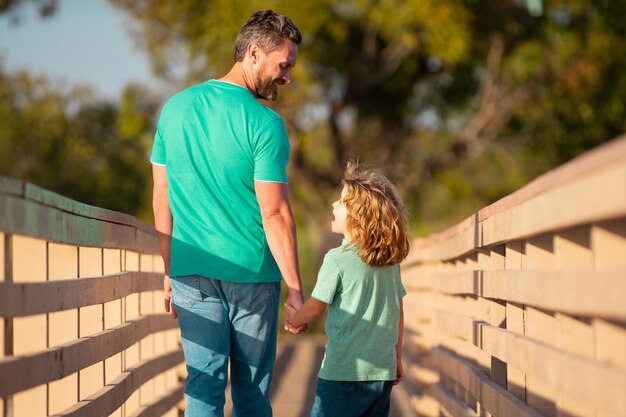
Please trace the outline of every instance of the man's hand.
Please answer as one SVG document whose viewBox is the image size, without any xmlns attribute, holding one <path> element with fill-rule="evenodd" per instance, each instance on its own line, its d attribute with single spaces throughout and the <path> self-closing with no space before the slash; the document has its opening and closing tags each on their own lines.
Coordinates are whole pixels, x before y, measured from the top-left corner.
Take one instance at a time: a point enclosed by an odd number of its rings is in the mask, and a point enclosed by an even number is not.
<svg viewBox="0 0 626 417">
<path fill-rule="evenodd" d="M 295 334 L 299 334 L 305 332 L 307 328 L 307 324 L 299 327 L 295 326 L 290 323 L 289 318 L 295 312 L 301 308 L 303 304 L 303 297 L 301 292 L 297 291 L 290 291 L 285 303 L 286 309 L 286 317 L 284 329 L 288 331 Z"/>
<path fill-rule="evenodd" d="M 163 285 L 164 287 L 164 305 L 166 313 L 171 313 L 173 318 L 177 318 L 177 313 L 175 307 L 171 304 L 172 294 L 172 290 L 170 282 L 170 279 L 168 275 L 164 275 Z"/>
<path fill-rule="evenodd" d="M 299 333 L 296 331 L 292 331 L 295 329 L 300 329 L 295 326 L 291 323 L 293 319 L 292 318 L 294 314 L 298 311 L 294 306 L 288 303 L 284 303 L 286 314 L 285 329 L 293 333 Z"/>
</svg>

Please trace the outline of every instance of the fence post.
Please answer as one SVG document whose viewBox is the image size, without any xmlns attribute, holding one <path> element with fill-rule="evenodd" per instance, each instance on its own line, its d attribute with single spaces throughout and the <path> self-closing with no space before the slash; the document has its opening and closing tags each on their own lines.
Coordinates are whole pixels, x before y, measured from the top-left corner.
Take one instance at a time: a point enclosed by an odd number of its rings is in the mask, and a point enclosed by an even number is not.
<svg viewBox="0 0 626 417">
<path fill-rule="evenodd" d="M 3 250 L 1 255 L 3 259 L 3 278 L 5 282 L 13 282 L 13 264 L 12 260 L 13 244 L 13 238 L 12 234 L 4 234 L 3 239 Z M 14 337 L 13 336 L 13 317 L 4 317 L 4 337 L 3 344 L 4 348 L 3 357 L 13 356 Z M 11 395 L 3 398 L 3 417 L 14 417 L 13 395 Z"/>
</svg>

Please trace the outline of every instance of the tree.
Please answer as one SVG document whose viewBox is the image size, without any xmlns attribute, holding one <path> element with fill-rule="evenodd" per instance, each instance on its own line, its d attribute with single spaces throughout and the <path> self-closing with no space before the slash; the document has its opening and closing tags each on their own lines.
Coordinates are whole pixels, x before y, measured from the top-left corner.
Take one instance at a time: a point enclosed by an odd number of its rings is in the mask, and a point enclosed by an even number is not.
<svg viewBox="0 0 626 417">
<path fill-rule="evenodd" d="M 442 216 L 447 223 L 514 190 L 536 175 L 624 131 L 624 71 L 624 22 L 625 0 L 581 4 L 577 1 L 459 0 L 307 1 L 289 2 L 202 0 L 172 3 L 149 0 L 109 0 L 131 16 L 138 41 L 150 53 L 156 73 L 182 86 L 222 74 L 231 64 L 232 46 L 238 27 L 256 9 L 272 8 L 291 17 L 305 34 L 293 85 L 275 105 L 287 122 L 292 143 L 293 190 L 299 213 L 316 219 L 335 193 L 345 160 L 355 158 L 382 167 L 399 186 L 413 210 L 413 219 L 424 224 Z"/>
<path fill-rule="evenodd" d="M 23 0 L 0 0 L 0 15 L 5 14 L 9 15 L 11 20 L 15 23 L 19 23 L 20 17 L 20 11 L 24 6 L 26 2 Z M 56 12 L 58 5 L 58 0 L 30 0 L 30 3 L 36 3 L 39 16 L 45 18 L 52 16 Z"/>
<path fill-rule="evenodd" d="M 55 87 L 44 77 L 35 77 L 25 72 L 8 73 L 0 65 L 0 162 L 0 174 L 22 179 L 86 203 L 132 214 L 151 220 L 150 203 L 150 170 L 147 159 L 154 127 L 152 121 L 158 102 L 138 86 L 128 86 L 122 95 L 119 106 L 97 99 L 85 88 L 79 87 L 66 91 Z"/>
</svg>

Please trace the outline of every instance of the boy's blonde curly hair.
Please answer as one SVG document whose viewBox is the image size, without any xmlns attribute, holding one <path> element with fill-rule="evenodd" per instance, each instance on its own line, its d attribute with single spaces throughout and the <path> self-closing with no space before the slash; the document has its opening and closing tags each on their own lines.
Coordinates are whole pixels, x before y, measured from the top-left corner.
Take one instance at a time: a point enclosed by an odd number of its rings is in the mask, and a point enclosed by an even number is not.
<svg viewBox="0 0 626 417">
<path fill-rule="evenodd" d="M 353 243 L 356 244 L 359 255 L 369 266 L 381 266 L 398 264 L 409 254 L 410 244 L 408 233 L 408 213 L 395 187 L 383 174 L 373 169 L 361 166 L 357 163 L 350 161 L 347 166 L 342 183 L 346 188 L 346 193 L 343 201 L 347 210 L 346 226 Z"/>
</svg>

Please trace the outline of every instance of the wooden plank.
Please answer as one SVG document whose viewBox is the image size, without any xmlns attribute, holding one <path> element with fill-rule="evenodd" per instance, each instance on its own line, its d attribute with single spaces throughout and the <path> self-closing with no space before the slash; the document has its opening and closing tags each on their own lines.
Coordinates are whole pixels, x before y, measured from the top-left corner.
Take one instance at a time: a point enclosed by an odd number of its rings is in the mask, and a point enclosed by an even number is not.
<svg viewBox="0 0 626 417">
<path fill-rule="evenodd" d="M 150 334 L 176 327 L 179 324 L 168 315 L 155 315 L 143 316 L 138 319 L 104 331 L 90 337 L 78 339 L 67 344 L 32 354 L 14 357 L 6 357 L 0 360 L 0 374 L 4 376 L 0 381 L 0 396 L 7 396 L 46 383 L 57 380 L 112 356 L 137 342 Z"/>
<path fill-rule="evenodd" d="M 490 326 L 482 325 L 482 346 L 484 350 L 504 361 L 513 365 L 547 384 L 570 398 L 575 398 L 580 401 L 595 405 L 600 409 L 620 415 L 626 415 L 626 398 L 623 394 L 626 390 L 626 370 L 567 353 L 539 342 Z"/>
<path fill-rule="evenodd" d="M 419 267 L 404 266 L 404 263 L 401 271 L 403 284 L 407 291 L 424 291 L 429 290 L 432 286 L 431 276 L 432 268 L 423 265 Z"/>
<path fill-rule="evenodd" d="M 439 329 L 439 331 L 446 333 L 450 335 L 469 342 L 474 345 L 479 347 L 480 336 L 478 332 L 482 326 L 483 322 L 475 320 L 471 317 L 439 310 L 434 310 L 433 315 L 435 324 Z"/>
<path fill-rule="evenodd" d="M 608 322 L 600 319 L 594 319 L 592 323 L 595 335 L 595 351 L 597 360 L 620 368 L 626 370 L 626 355 L 624 354 L 626 347 L 626 325 L 622 324 Z"/>
<path fill-rule="evenodd" d="M 522 269 L 527 270 L 551 270 L 556 269 L 556 264 L 554 244 L 554 233 L 546 233 L 544 234 L 525 239 L 523 248 L 525 256 L 523 258 Z"/>
<path fill-rule="evenodd" d="M 54 281 L 31 283 L 0 282 L 0 317 L 18 317 L 60 311 L 104 303 L 143 291 L 158 290 L 162 288 L 162 274 L 146 272 L 124 272 L 122 273 L 94 278 L 86 278 Z"/>
<path fill-rule="evenodd" d="M 419 238 L 414 240 L 412 245 L 413 249 L 407 258 L 407 264 L 435 260 L 450 259 L 462 256 L 479 246 L 479 226 L 477 222 L 477 215 L 476 214 L 467 218 L 463 221 L 439 233 L 431 235 L 427 239 Z"/>
<path fill-rule="evenodd" d="M 519 241 L 506 242 L 505 255 L 505 264 L 503 269 L 508 270 L 519 270 L 522 268 L 523 260 L 524 255 L 522 249 L 522 243 L 523 242 Z"/>
<path fill-rule="evenodd" d="M 57 417 L 88 417 L 100 415 L 109 415 L 122 405 L 128 398 L 144 384 L 158 375 L 178 365 L 184 361 L 184 357 L 181 351 L 174 351 L 159 356 L 147 361 L 143 361 L 135 366 L 126 370 L 122 373 L 110 384 L 99 390 L 99 391 L 60 413 L 55 415 Z M 182 400 L 182 390 L 185 383 L 181 383 L 171 390 L 172 400 L 176 391 L 178 395 L 176 402 Z"/>
<path fill-rule="evenodd" d="M 441 406 L 451 417 L 478 417 L 478 414 L 472 409 L 464 403 L 451 392 L 440 384 L 436 384 L 430 387 L 430 391 Z"/>
<path fill-rule="evenodd" d="M 591 238 L 594 257 L 594 265 L 596 269 L 619 269 L 623 270 L 626 269 L 626 256 L 623 255 L 626 253 L 626 217 L 622 217 L 611 221 L 598 222 L 593 225 L 591 233 Z"/>
<path fill-rule="evenodd" d="M 527 201 L 536 196 L 561 185 L 574 181 L 582 177 L 588 177 L 595 171 L 600 170 L 609 165 L 620 165 L 626 158 L 626 134 L 613 140 L 588 151 L 574 159 L 540 176 L 522 188 L 478 212 L 480 221 Z"/>
<path fill-rule="evenodd" d="M 445 240 L 441 240 L 436 237 L 431 243 L 431 249 L 430 254 L 435 259 L 450 259 L 461 256 L 479 247 L 480 238 L 479 229 L 479 225 L 477 221 L 477 215 L 474 215 L 464 222 L 461 223 L 459 229 Z"/>
<path fill-rule="evenodd" d="M 525 321 L 524 316 L 525 312 L 523 306 L 513 303 L 507 302 L 506 307 L 506 330 L 521 335 L 525 335 Z M 526 377 L 525 373 L 514 366 L 507 364 L 507 389 L 510 392 L 522 401 L 526 401 Z"/>
<path fill-rule="evenodd" d="M 306 415 L 311 409 L 314 400 L 317 377 L 324 353 L 324 344 L 326 340 L 324 336 L 320 337 L 293 338 L 280 340 L 289 353 L 289 356 L 282 356 L 281 367 L 277 369 L 276 379 L 270 393 L 273 411 L 276 416 L 293 416 Z"/>
<path fill-rule="evenodd" d="M 28 282 L 41 282 L 47 280 L 47 243 L 43 240 L 24 236 L 14 235 L 10 235 L 8 245 L 10 253 L 7 257 L 7 265 L 10 269 L 10 280 L 17 283 Z"/>
<path fill-rule="evenodd" d="M 433 293 L 432 296 L 431 308 L 437 310 L 452 312 L 454 313 L 477 318 L 481 315 L 480 303 L 476 297 L 456 296 L 444 293 Z"/>
<path fill-rule="evenodd" d="M 589 270 L 594 269 L 594 257 L 591 248 L 591 226 L 588 224 L 563 230 L 556 232 L 555 242 L 556 268 L 562 270 Z"/>
<path fill-rule="evenodd" d="M 24 196 L 24 181 L 20 180 L 11 177 L 1 176 L 0 174 L 0 193 L 11 194 L 18 196 Z"/>
<path fill-rule="evenodd" d="M 181 400 L 184 394 L 185 383 L 181 381 L 175 388 L 171 389 L 164 395 L 158 398 L 148 405 L 141 407 L 128 417 L 159 417 L 165 414 L 169 410 L 176 406 Z"/>
<path fill-rule="evenodd" d="M 36 387 L 17 393 L 7 401 L 8 408 L 7 417 L 24 416 L 46 416 L 48 403 L 47 398 L 47 386 L 44 385 Z"/>
<path fill-rule="evenodd" d="M 526 402 L 547 417 L 557 417 L 557 401 L 559 394 L 554 386 L 543 378 L 538 376 L 532 372 L 527 372 L 526 381 Z M 533 340 L 552 347 L 557 347 L 557 321 L 553 314 L 527 306 L 525 310 L 525 336 Z"/>
<path fill-rule="evenodd" d="M 147 253 L 158 254 L 160 258 L 160 250 L 154 227 L 155 226 L 149 225 L 141 227 L 142 229 L 137 228 L 136 235 L 136 248 L 142 252 Z"/>
<path fill-rule="evenodd" d="M 475 224 L 479 224 L 479 232 L 473 234 L 475 247 L 486 246 L 524 238 L 551 230 L 562 229 L 580 224 L 623 216 L 626 212 L 626 167 L 623 162 L 626 145 L 626 136 L 623 136 L 541 176 L 516 192 L 481 210 L 477 214 L 442 232 L 414 242 L 414 246 L 420 250 L 410 256 L 410 262 L 440 259 L 450 259 L 471 250 L 472 239 L 468 239 L 468 231 L 472 230 Z M 586 199 L 580 199 L 579 195 L 585 195 Z"/>
<path fill-rule="evenodd" d="M 440 417 L 446 415 L 442 411 L 440 406 L 437 400 L 433 397 L 431 393 L 427 389 L 427 391 L 420 393 L 420 395 L 413 395 L 411 398 L 411 406 L 415 412 L 415 415 L 421 417 Z"/>
<path fill-rule="evenodd" d="M 45 206 L 58 209 L 62 211 L 83 217 L 132 226 L 136 228 L 146 228 L 147 224 L 128 214 L 114 211 L 82 203 L 54 192 L 29 183 L 24 183 L 24 199 L 39 203 Z"/>
<path fill-rule="evenodd" d="M 544 417 L 537 412 L 491 380 L 482 372 L 469 362 L 446 350 L 441 348 L 434 348 L 432 353 L 438 368 L 450 378 L 463 386 L 481 405 L 487 412 L 495 416 L 518 417 Z"/>
<path fill-rule="evenodd" d="M 473 321 L 469 318 L 439 311 L 436 316 L 438 322 L 442 324 L 450 335 L 467 341 L 479 347 L 487 353 L 526 372 L 530 376 L 546 384 L 554 390 L 572 398 L 596 405 L 600 408 L 616 414 L 626 414 L 626 398 L 622 395 L 626 390 L 626 370 L 617 368 L 582 357 L 565 352 L 556 348 L 478 321 Z"/>
<path fill-rule="evenodd" d="M 433 289 L 450 294 L 468 294 L 479 295 L 482 291 L 482 270 L 460 270 L 462 271 L 448 272 L 443 272 L 433 273 L 432 278 L 432 285 Z"/>
<path fill-rule="evenodd" d="M 56 381 L 49 383 L 47 389 L 47 402 L 48 404 L 47 415 L 55 414 L 75 404 L 78 400 L 78 373 L 73 374 Z"/>
<path fill-rule="evenodd" d="M 615 166 L 608 166 L 589 176 L 581 176 L 571 183 L 565 184 L 536 196 L 531 199 L 504 211 L 487 217 L 482 222 L 482 245 L 490 245 L 515 240 L 530 236 L 592 222 L 620 217 L 626 215 L 626 165 L 622 163 Z M 586 198 L 579 198 L 582 194 Z"/>
<path fill-rule="evenodd" d="M 136 234 L 136 227 L 104 221 L 75 215 L 56 208 L 46 206 L 39 203 L 7 195 L 0 194 L 0 210 L 3 214 L 0 218 L 0 230 L 5 232 L 35 237 L 57 242 L 85 246 L 137 249 Z"/>
<path fill-rule="evenodd" d="M 626 305 L 623 300 L 623 294 L 626 294 L 626 282 L 623 271 L 526 271 L 483 271 L 483 290 L 481 296 L 499 299 L 522 304 L 530 305 L 549 310 L 579 316 L 593 316 L 626 320 Z"/>
<path fill-rule="evenodd" d="M 468 294 L 534 306 L 539 308 L 581 316 L 593 316 L 626 321 L 626 305 L 623 301 L 623 294 L 626 294 L 626 282 L 623 278 L 625 272 L 617 270 L 562 271 L 530 270 L 486 270 L 481 271 L 439 272 L 432 275 L 433 288 L 448 294 Z"/>
</svg>

